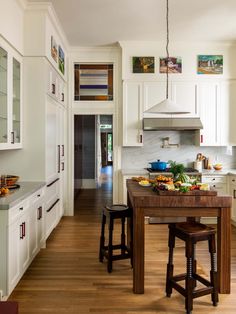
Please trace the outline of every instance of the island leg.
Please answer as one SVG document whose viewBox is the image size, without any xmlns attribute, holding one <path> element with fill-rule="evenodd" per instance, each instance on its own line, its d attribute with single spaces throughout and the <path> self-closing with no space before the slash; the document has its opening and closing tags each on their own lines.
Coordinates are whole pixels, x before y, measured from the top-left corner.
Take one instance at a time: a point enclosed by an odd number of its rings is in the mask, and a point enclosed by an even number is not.
<svg viewBox="0 0 236 314">
<path fill-rule="evenodd" d="M 231 208 L 221 208 L 217 223 L 217 266 L 218 274 L 219 288 L 219 292 L 223 294 L 230 294 L 231 272 Z"/>
</svg>

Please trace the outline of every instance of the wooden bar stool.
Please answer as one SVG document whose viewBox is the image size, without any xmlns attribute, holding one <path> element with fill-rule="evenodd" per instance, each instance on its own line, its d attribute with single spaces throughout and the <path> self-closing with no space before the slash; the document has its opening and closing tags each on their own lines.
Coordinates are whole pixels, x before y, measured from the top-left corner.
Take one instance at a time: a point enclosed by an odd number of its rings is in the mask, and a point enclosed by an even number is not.
<svg viewBox="0 0 236 314">
<path fill-rule="evenodd" d="M 1 301 L 0 304 L 0 313 L 3 314 L 18 314 L 18 303 L 13 301 Z"/>
<path fill-rule="evenodd" d="M 109 273 L 112 272 L 112 262 L 116 260 L 131 258 L 131 266 L 132 264 L 132 210 L 125 205 L 121 204 L 114 204 L 110 206 L 105 206 L 102 211 L 102 217 L 101 234 L 100 239 L 99 262 L 103 262 L 104 257 L 108 259 L 107 270 Z M 114 220 L 117 219 L 121 219 L 121 243 L 117 245 L 113 245 L 113 236 Z M 130 224 L 131 228 L 130 235 L 130 246 L 126 245 L 125 224 L 126 218 L 130 218 Z M 109 234 L 108 245 L 105 245 L 105 227 L 107 217 L 109 221 Z M 122 251 L 117 255 L 113 255 L 113 250 L 117 250 L 118 248 Z"/>
<path fill-rule="evenodd" d="M 169 224 L 169 258 L 167 266 L 166 285 L 166 293 L 167 297 L 170 297 L 172 292 L 172 287 L 185 297 L 185 303 L 186 313 L 190 314 L 193 308 L 193 299 L 209 294 L 211 294 L 211 298 L 214 306 L 217 306 L 218 300 L 218 292 L 217 277 L 216 262 L 215 229 L 200 223 L 194 222 L 182 222 L 184 223 Z M 197 262 L 195 258 L 195 244 L 199 241 L 208 241 L 211 262 L 210 281 L 207 280 L 196 273 L 197 266 Z M 175 237 L 185 241 L 186 246 L 185 249 L 185 253 L 187 261 L 186 266 L 186 273 L 174 276 L 173 273 L 174 269 L 173 260 L 173 253 L 175 245 Z M 197 289 L 196 288 L 197 281 L 201 282 L 205 287 Z M 185 288 L 178 284 L 177 282 L 185 279 Z"/>
</svg>

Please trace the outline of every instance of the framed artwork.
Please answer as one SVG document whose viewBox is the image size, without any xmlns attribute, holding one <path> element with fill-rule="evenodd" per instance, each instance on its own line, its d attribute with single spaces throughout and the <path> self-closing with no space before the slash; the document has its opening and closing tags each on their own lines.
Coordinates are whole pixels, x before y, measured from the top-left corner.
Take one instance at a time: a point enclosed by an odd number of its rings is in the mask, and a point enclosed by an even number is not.
<svg viewBox="0 0 236 314">
<path fill-rule="evenodd" d="M 133 73 L 154 73 L 155 59 L 154 57 L 132 57 L 132 67 Z"/>
<path fill-rule="evenodd" d="M 197 73 L 200 74 L 223 74 L 223 55 L 198 55 L 198 64 Z"/>
<path fill-rule="evenodd" d="M 160 63 L 159 72 L 162 73 L 166 73 L 167 71 L 167 61 L 168 63 L 168 73 L 182 73 L 182 58 L 180 57 L 171 57 L 167 58 L 161 57 L 160 59 Z"/>
<path fill-rule="evenodd" d="M 64 52 L 60 45 L 59 44 L 58 50 L 59 56 L 58 61 L 59 69 L 63 75 L 65 72 L 65 57 Z"/>
<path fill-rule="evenodd" d="M 54 62 L 57 62 L 58 56 L 58 47 L 56 42 L 53 36 L 51 36 L 51 54 L 52 58 L 56 61 Z"/>
</svg>

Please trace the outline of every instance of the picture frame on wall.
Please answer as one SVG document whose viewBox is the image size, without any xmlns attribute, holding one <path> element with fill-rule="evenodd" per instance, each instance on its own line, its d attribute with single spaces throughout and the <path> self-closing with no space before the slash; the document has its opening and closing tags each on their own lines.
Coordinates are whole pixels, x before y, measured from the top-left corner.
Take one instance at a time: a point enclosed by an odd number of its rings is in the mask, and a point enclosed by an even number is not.
<svg viewBox="0 0 236 314">
<path fill-rule="evenodd" d="M 58 59 L 58 63 L 59 69 L 64 76 L 65 70 L 65 55 L 63 50 L 59 44 L 58 51 L 59 56 Z"/>
<path fill-rule="evenodd" d="M 51 38 L 51 55 L 55 62 L 57 62 L 58 58 L 58 46 L 56 42 L 54 37 L 52 35 Z"/>
<path fill-rule="evenodd" d="M 132 56 L 132 72 L 135 73 L 154 73 L 155 63 L 155 58 L 151 56 L 143 57 L 144 56 L 138 57 L 134 56 L 133 58 Z"/>
<path fill-rule="evenodd" d="M 223 74 L 223 55 L 198 55 L 197 65 L 198 63 L 197 69 L 197 73 L 200 74 Z"/>
<path fill-rule="evenodd" d="M 182 58 L 180 57 L 168 57 L 170 58 L 164 57 L 160 57 L 160 63 L 159 72 L 162 73 L 166 73 L 167 71 L 167 61 L 168 63 L 168 73 L 182 73 Z"/>
</svg>

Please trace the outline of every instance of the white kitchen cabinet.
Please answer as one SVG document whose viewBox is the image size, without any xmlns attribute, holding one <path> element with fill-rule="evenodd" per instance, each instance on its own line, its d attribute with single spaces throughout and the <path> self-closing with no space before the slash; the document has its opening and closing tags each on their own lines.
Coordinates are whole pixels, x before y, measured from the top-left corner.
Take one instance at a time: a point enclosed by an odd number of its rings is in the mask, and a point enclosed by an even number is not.
<svg viewBox="0 0 236 314">
<path fill-rule="evenodd" d="M 123 82 L 123 146 L 143 146 L 143 130 L 142 125 L 143 111 L 142 88 L 142 83 L 136 82 Z"/>
<path fill-rule="evenodd" d="M 22 148 L 22 59 L 20 55 L 11 47 L 0 38 L 0 149 L 15 149 Z"/>
<path fill-rule="evenodd" d="M 218 195 L 226 195 L 228 194 L 227 175 L 216 175 L 212 174 L 214 175 L 203 175 L 202 178 L 202 182 L 204 183 L 208 183 L 211 188 L 211 189 L 216 190 Z M 210 223 L 216 224 L 217 222 L 217 218 L 207 217 L 202 217 L 200 222 L 207 223 L 205 224 Z"/>
<path fill-rule="evenodd" d="M 236 108 L 235 104 L 236 100 L 236 82 L 235 80 L 231 80 L 229 81 L 224 81 L 220 83 L 221 92 L 220 99 L 221 101 L 219 113 L 220 119 L 221 143 L 222 146 L 228 146 L 226 145 L 236 146 L 236 125 L 235 121 L 236 113 Z"/>
<path fill-rule="evenodd" d="M 230 194 L 233 198 L 232 209 L 231 214 L 231 218 L 235 226 L 236 224 L 236 176 L 231 176 L 230 174 L 229 179 L 229 190 Z"/>
<path fill-rule="evenodd" d="M 1 247 L 0 262 L 0 290 L 3 296 L 6 296 L 10 294 L 41 247 L 45 247 L 44 208 L 44 188 L 41 188 L 16 205 L 6 210 L 0 210 L 0 243 Z"/>
<path fill-rule="evenodd" d="M 214 82 L 201 82 L 199 85 L 199 94 L 198 92 L 199 103 L 200 117 L 204 128 L 200 131 L 199 146 L 220 146 L 220 123 L 219 125 L 220 118 L 219 114 L 220 98 L 220 93 L 219 84 Z"/>
<path fill-rule="evenodd" d="M 7 288 L 10 293 L 18 282 L 28 265 L 30 259 L 29 236 L 29 204 L 27 200 L 9 210 L 8 242 L 8 257 L 7 261 L 8 265 L 7 282 Z M 12 218 L 13 222 L 11 223 Z"/>
<path fill-rule="evenodd" d="M 212 189 L 216 190 L 218 193 L 218 195 L 226 195 L 227 193 L 227 176 L 225 175 L 217 175 L 207 176 L 203 175 L 202 178 L 202 182 L 204 183 L 208 183 Z"/>
</svg>

